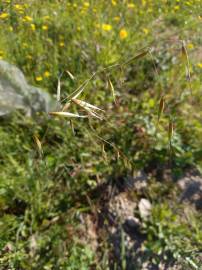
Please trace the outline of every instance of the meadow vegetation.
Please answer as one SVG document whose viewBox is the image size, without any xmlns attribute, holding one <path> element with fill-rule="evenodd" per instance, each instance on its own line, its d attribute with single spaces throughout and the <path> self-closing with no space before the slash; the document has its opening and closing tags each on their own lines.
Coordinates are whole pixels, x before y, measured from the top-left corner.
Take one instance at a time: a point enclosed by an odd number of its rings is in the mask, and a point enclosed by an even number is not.
<svg viewBox="0 0 202 270">
<path fill-rule="evenodd" d="M 145 171 L 150 177 L 147 185 L 142 193 L 133 192 L 134 201 L 138 201 L 141 197 L 148 198 L 153 206 L 150 218 L 141 222 L 141 231 L 146 237 L 142 247 L 148 259 L 157 265 L 169 261 L 176 263 L 180 269 L 201 269 L 202 221 L 200 212 L 186 205 L 179 204 L 179 191 L 176 180 L 189 168 L 195 168 L 198 172 L 202 172 L 202 111 L 202 87 L 201 16 L 202 0 L 171 0 L 113 1 L 95 0 L 90 1 L 44 0 L 0 0 L 0 58 L 20 67 L 30 83 L 47 91 L 57 100 L 58 79 L 60 78 L 60 98 L 63 107 L 68 96 L 89 79 L 78 98 L 105 111 L 97 113 L 104 118 L 95 117 L 90 109 L 90 117 L 81 119 L 52 116 L 40 113 L 31 118 L 26 116 L 21 112 L 15 112 L 1 119 L 0 134 L 0 269 L 23 269 L 66 270 L 109 269 L 110 248 L 103 244 L 97 253 L 93 251 L 90 245 L 79 242 L 78 228 L 81 222 L 80 213 L 90 213 L 96 202 L 95 198 L 90 205 L 87 198 L 94 188 L 108 181 L 132 176 L 138 171 Z M 71 113 L 87 114 L 86 108 L 73 103 L 69 109 Z M 140 259 L 137 269 L 142 269 Z M 129 269 L 122 263 L 122 270 Z"/>
</svg>

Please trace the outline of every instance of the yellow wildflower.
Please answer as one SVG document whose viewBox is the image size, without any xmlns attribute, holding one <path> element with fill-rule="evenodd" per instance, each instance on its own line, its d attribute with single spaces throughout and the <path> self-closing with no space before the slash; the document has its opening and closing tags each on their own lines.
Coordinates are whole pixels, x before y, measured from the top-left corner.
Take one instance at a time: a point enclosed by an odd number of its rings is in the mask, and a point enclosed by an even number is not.
<svg viewBox="0 0 202 270">
<path fill-rule="evenodd" d="M 120 39 L 124 39 L 127 38 L 128 34 L 126 30 L 126 28 L 125 30 L 124 28 L 120 30 L 119 35 Z"/>
<path fill-rule="evenodd" d="M 3 59 L 4 53 L 1 49 L 0 52 L 0 59 Z"/>
<path fill-rule="evenodd" d="M 43 19 L 45 20 L 49 20 L 50 18 L 50 16 L 46 15 L 48 16 L 44 16 Z"/>
<path fill-rule="evenodd" d="M 184 2 L 189 6 L 192 6 L 192 3 L 188 1 Z"/>
<path fill-rule="evenodd" d="M 33 24 L 30 24 L 31 30 L 34 31 L 36 30 L 36 28 L 35 24 L 31 23 Z"/>
<path fill-rule="evenodd" d="M 44 73 L 44 77 L 48 78 L 49 76 L 50 78 L 50 72 L 49 71 L 45 71 Z"/>
<path fill-rule="evenodd" d="M 142 5 L 145 6 L 146 4 L 146 0 L 142 0 Z"/>
<path fill-rule="evenodd" d="M 42 30 L 46 31 L 47 29 L 48 31 L 48 26 L 47 25 L 43 25 L 42 28 Z"/>
<path fill-rule="evenodd" d="M 176 11 L 180 9 L 180 6 L 176 5 L 175 7 L 174 5 L 174 10 Z"/>
<path fill-rule="evenodd" d="M 24 19 L 25 21 L 30 22 L 33 20 L 32 17 L 28 16 L 25 16 Z"/>
<path fill-rule="evenodd" d="M 28 46 L 29 45 L 25 42 L 23 42 L 22 45 L 23 48 L 27 48 Z"/>
<path fill-rule="evenodd" d="M 194 45 L 192 43 L 188 43 L 190 44 L 187 44 L 187 48 L 192 49 L 194 48 Z"/>
<path fill-rule="evenodd" d="M 118 22 L 119 20 L 120 22 L 120 17 L 119 16 L 115 16 L 113 19 L 113 20 Z"/>
<path fill-rule="evenodd" d="M 18 4 L 15 4 L 14 6 L 16 10 L 23 10 L 24 9 L 22 5 Z"/>
<path fill-rule="evenodd" d="M 7 13 L 1 13 L 0 15 L 0 19 L 5 19 L 10 15 Z"/>
<path fill-rule="evenodd" d="M 198 63 L 197 66 L 198 68 L 202 69 L 202 62 L 200 63 Z"/>
<path fill-rule="evenodd" d="M 102 29 L 105 31 L 111 31 L 112 27 L 110 24 L 102 24 Z"/>
<path fill-rule="evenodd" d="M 85 2 L 83 3 L 84 7 L 88 8 L 90 6 L 89 2 Z"/>
<path fill-rule="evenodd" d="M 43 80 L 42 76 L 38 76 L 34 79 L 36 79 L 37 82 L 38 80 L 38 82 Z"/>
<path fill-rule="evenodd" d="M 149 29 L 145 28 L 143 28 L 142 31 L 147 35 L 149 33 Z"/>
<path fill-rule="evenodd" d="M 33 56 L 32 58 L 32 55 L 27 55 L 26 58 L 30 60 L 32 60 Z"/>
<path fill-rule="evenodd" d="M 135 4 L 133 3 L 128 3 L 127 7 L 131 9 L 134 9 L 135 8 Z"/>
<path fill-rule="evenodd" d="M 60 47 L 64 47 L 65 45 L 65 44 L 62 40 L 59 44 Z"/>
<path fill-rule="evenodd" d="M 112 2 L 112 5 L 116 6 L 117 4 L 118 3 L 114 0 L 110 1 Z"/>
</svg>

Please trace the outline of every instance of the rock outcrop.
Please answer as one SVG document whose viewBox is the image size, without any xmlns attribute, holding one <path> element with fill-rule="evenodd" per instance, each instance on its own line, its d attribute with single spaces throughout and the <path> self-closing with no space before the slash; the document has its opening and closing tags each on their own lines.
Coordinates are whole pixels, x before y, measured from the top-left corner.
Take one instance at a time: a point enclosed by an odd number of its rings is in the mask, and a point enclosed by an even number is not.
<svg viewBox="0 0 202 270">
<path fill-rule="evenodd" d="M 40 112 L 42 111 L 47 112 L 50 110 L 52 102 L 49 94 L 42 90 L 38 88 L 29 85 L 26 80 L 24 75 L 19 68 L 4 61 L 0 59 L 0 116 L 5 115 L 17 109 L 22 109 L 27 115 L 31 115 L 36 112 Z"/>
</svg>

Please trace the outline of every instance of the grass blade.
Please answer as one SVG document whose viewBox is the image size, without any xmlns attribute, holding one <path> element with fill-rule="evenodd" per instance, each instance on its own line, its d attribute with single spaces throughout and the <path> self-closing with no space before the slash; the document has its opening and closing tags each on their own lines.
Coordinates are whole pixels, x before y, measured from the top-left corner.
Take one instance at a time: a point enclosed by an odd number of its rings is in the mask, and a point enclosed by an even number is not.
<svg viewBox="0 0 202 270">
<path fill-rule="evenodd" d="M 138 54 L 133 57 L 124 63 L 123 64 L 123 65 L 127 65 L 129 63 L 133 61 L 141 58 L 145 56 L 149 53 L 149 48 L 148 48 L 144 50 L 143 50 Z"/>
</svg>

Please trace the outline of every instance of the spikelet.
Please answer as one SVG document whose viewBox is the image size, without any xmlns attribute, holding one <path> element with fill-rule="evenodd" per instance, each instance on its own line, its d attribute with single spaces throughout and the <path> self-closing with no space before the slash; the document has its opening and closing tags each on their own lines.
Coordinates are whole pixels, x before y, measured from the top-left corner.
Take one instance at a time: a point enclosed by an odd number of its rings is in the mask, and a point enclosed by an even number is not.
<svg viewBox="0 0 202 270">
<path fill-rule="evenodd" d="M 116 103 L 116 97 L 114 87 L 110 79 L 109 80 L 109 84 L 112 94 L 114 101 L 115 105 Z"/>
<path fill-rule="evenodd" d="M 188 55 L 185 43 L 185 41 L 182 41 L 182 48 L 181 46 L 182 58 L 183 62 L 185 62 L 186 74 L 189 84 L 189 86 L 191 94 L 192 95 L 191 77 L 190 70 L 190 64 Z"/>
<path fill-rule="evenodd" d="M 49 112 L 49 115 L 62 117 L 66 117 L 81 118 L 85 118 L 89 117 L 85 115 L 73 114 L 73 113 L 58 111 L 60 112 Z"/>
<path fill-rule="evenodd" d="M 75 78 L 72 73 L 68 70 L 66 70 L 66 72 L 73 81 L 75 80 Z"/>
<path fill-rule="evenodd" d="M 164 110 L 165 104 L 165 100 L 164 96 L 162 96 L 159 103 L 158 116 L 158 124 L 160 120 L 160 118 Z"/>
<path fill-rule="evenodd" d="M 42 158 L 43 154 L 43 151 L 41 142 L 36 134 L 34 134 L 33 137 L 37 147 L 38 152 L 41 158 Z"/>
</svg>

